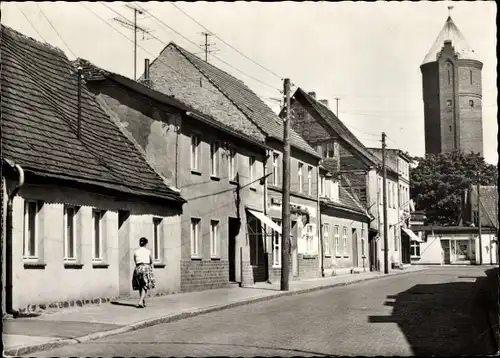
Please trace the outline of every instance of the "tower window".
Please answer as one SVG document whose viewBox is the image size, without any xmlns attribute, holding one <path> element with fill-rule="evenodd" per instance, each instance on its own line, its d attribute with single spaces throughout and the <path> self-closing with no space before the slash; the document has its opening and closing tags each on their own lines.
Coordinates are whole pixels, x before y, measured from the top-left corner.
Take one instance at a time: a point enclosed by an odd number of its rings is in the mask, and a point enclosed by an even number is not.
<svg viewBox="0 0 500 358">
<path fill-rule="evenodd" d="M 449 107 L 453 106 L 452 105 L 452 100 L 447 100 L 446 102 L 446 106 Z"/>
<path fill-rule="evenodd" d="M 451 72 L 448 68 L 448 83 L 450 86 L 451 82 Z"/>
<path fill-rule="evenodd" d="M 449 129 L 449 131 L 452 132 L 452 126 L 450 124 Z"/>
<path fill-rule="evenodd" d="M 470 84 L 472 85 L 473 84 L 472 77 L 472 69 L 470 72 Z"/>
<path fill-rule="evenodd" d="M 474 107 L 474 101 L 473 100 L 469 100 L 469 105 L 470 107 Z"/>
</svg>

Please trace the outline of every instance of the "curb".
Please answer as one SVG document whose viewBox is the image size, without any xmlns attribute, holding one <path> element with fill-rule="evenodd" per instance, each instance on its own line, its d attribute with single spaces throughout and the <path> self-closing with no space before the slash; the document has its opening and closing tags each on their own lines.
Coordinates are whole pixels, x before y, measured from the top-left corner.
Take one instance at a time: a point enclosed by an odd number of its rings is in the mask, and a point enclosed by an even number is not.
<svg viewBox="0 0 500 358">
<path fill-rule="evenodd" d="M 426 270 L 426 268 L 404 272 L 400 272 L 365 278 L 348 282 L 341 282 L 299 290 L 282 292 L 261 297 L 246 299 L 228 304 L 217 305 L 203 308 L 192 311 L 160 317 L 150 319 L 134 323 L 118 328 L 106 331 L 98 332 L 76 338 L 68 339 L 64 339 L 10 349 L 4 351 L 2 356 L 17 357 L 27 355 L 38 351 L 42 351 L 57 348 L 68 345 L 80 343 L 85 343 L 111 336 L 149 327 L 161 324 L 169 323 L 201 315 L 241 306 L 270 300 L 282 297 L 308 293 L 343 286 L 369 281 L 387 278 L 401 275 L 414 273 Z"/>
</svg>

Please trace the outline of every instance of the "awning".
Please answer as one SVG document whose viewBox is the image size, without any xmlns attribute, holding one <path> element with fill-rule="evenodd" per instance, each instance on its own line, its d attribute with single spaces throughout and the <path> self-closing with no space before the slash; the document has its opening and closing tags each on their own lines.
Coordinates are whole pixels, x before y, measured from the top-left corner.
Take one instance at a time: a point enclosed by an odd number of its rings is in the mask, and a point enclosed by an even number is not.
<svg viewBox="0 0 500 358">
<path fill-rule="evenodd" d="M 275 231 L 280 234 L 282 233 L 281 227 L 274 222 L 268 217 L 262 213 L 260 212 L 249 209 L 247 209 L 248 211 L 264 224 L 270 227 Z"/>
<path fill-rule="evenodd" d="M 411 240 L 419 242 L 424 242 L 419 236 L 415 234 L 412 230 L 402 227 L 401 229 L 409 236 Z"/>
</svg>

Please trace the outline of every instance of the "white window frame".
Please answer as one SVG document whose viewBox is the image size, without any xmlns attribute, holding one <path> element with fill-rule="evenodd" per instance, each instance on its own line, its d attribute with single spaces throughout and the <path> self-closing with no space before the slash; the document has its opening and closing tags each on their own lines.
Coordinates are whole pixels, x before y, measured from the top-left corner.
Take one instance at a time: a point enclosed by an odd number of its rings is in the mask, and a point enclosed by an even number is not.
<svg viewBox="0 0 500 358">
<path fill-rule="evenodd" d="M 335 156 L 335 148 L 334 143 L 326 143 L 326 158 L 334 158 Z M 332 153 L 332 155 L 330 155 L 330 150 Z"/>
<path fill-rule="evenodd" d="M 76 244 L 77 246 L 76 231 L 76 221 L 77 207 L 69 205 L 64 205 L 63 212 L 63 233 L 64 241 L 63 239 L 64 253 L 64 261 L 77 261 L 77 251 Z M 69 210 L 73 212 L 73 215 L 71 216 L 72 226 L 71 233 L 68 232 L 68 226 L 69 222 L 68 221 L 70 217 L 68 214 Z M 69 248 L 72 246 L 72 251 L 74 252 L 69 253 Z M 72 242 L 71 246 L 70 243 L 70 238 Z"/>
<path fill-rule="evenodd" d="M 200 162 L 200 135 L 196 133 L 192 133 L 194 134 L 191 134 L 191 139 L 190 148 L 191 146 L 190 160 L 191 170 L 196 170 L 196 171 L 200 170 L 199 166 Z"/>
<path fill-rule="evenodd" d="M 361 253 L 362 257 L 365 256 L 365 249 L 366 251 L 365 242 L 365 230 L 363 227 L 361 230 Z"/>
<path fill-rule="evenodd" d="M 322 230 L 324 247 L 325 251 L 325 256 L 331 257 L 331 247 L 329 239 L 329 225 L 328 223 L 324 223 L 323 226 Z"/>
<path fill-rule="evenodd" d="M 26 200 L 24 208 L 24 226 L 23 249 L 23 259 L 38 259 L 39 230 L 39 218 L 40 204 L 38 201 L 30 200 Z M 33 227 L 30 231 L 30 217 L 29 212 L 30 205 L 34 205 L 34 209 Z M 33 252 L 30 252 L 30 244 L 33 240 Z M 30 234 L 31 234 L 32 232 L 32 238 Z"/>
<path fill-rule="evenodd" d="M 274 186 L 278 186 L 279 184 L 279 172 L 278 174 L 279 166 L 279 154 L 277 153 L 273 153 L 273 184 Z"/>
<path fill-rule="evenodd" d="M 336 181 L 331 180 L 331 199 L 336 202 L 339 202 L 339 192 L 340 188 L 339 187 L 339 183 Z"/>
<path fill-rule="evenodd" d="M 103 247 L 103 237 L 104 233 L 103 226 L 103 219 L 105 214 L 105 210 L 93 209 L 92 214 L 92 262 L 99 262 L 103 261 L 104 257 L 103 252 L 104 252 Z M 98 246 L 99 250 L 98 254 L 96 256 L 96 242 L 98 242 Z M 98 240 L 96 240 L 96 228 L 98 229 Z M 96 219 L 98 225 L 96 226 Z"/>
<path fill-rule="evenodd" d="M 228 153 L 228 177 L 230 181 L 236 180 L 237 168 L 237 154 L 235 150 L 231 148 Z"/>
<path fill-rule="evenodd" d="M 272 267 L 277 268 L 281 267 L 281 251 L 282 235 L 273 230 L 272 239 L 273 258 L 273 262 Z M 280 219 L 272 219 L 274 223 L 275 223 L 279 226 L 282 227 L 282 223 Z"/>
<path fill-rule="evenodd" d="M 210 143 L 210 175 L 214 177 L 219 177 L 220 173 L 220 146 L 219 142 L 215 141 Z"/>
<path fill-rule="evenodd" d="M 255 177 L 255 172 L 254 174 L 255 166 L 255 156 L 249 156 L 249 183 L 252 183 Z"/>
<path fill-rule="evenodd" d="M 312 224 L 306 224 L 304 228 L 304 233 L 303 237 L 306 242 L 306 253 L 309 254 L 314 254 L 316 250 L 314 248 L 314 225 Z"/>
<path fill-rule="evenodd" d="M 211 220 L 210 223 L 210 240 L 211 254 L 211 258 L 219 258 L 220 235 L 219 233 L 220 221 L 218 220 Z"/>
<path fill-rule="evenodd" d="M 323 175 L 320 179 L 320 195 L 321 197 L 325 197 L 326 196 L 325 193 L 326 179 Z"/>
<path fill-rule="evenodd" d="M 152 239 L 153 237 L 152 248 L 152 256 L 153 262 L 161 262 L 162 260 L 162 244 L 161 246 L 162 238 L 162 233 L 161 226 L 163 219 L 160 217 L 153 217 L 152 222 L 153 220 L 153 234 Z"/>
<path fill-rule="evenodd" d="M 308 166 L 308 195 L 311 196 L 312 194 L 312 180 L 313 168 L 312 166 Z"/>
<path fill-rule="evenodd" d="M 335 225 L 334 228 L 334 234 L 335 250 L 335 254 L 336 256 L 340 256 L 340 227 L 339 225 Z"/>
<path fill-rule="evenodd" d="M 413 258 L 418 258 L 421 256 L 420 249 L 420 243 L 417 241 L 411 240 L 410 243 L 410 257 Z M 416 253 L 418 247 L 418 256 Z"/>
<path fill-rule="evenodd" d="M 191 257 L 194 258 L 199 258 L 201 257 L 200 248 L 200 235 L 201 219 L 199 218 L 193 217 L 191 218 L 190 227 L 190 235 Z"/>
<path fill-rule="evenodd" d="M 302 193 L 303 183 L 303 177 L 302 173 L 303 169 L 303 163 L 300 163 L 299 161 L 298 166 L 298 192 L 301 193 Z"/>
<path fill-rule="evenodd" d="M 342 237 L 343 241 L 343 252 L 344 256 L 348 256 L 348 242 L 347 244 L 348 236 L 348 228 L 347 226 L 343 226 L 343 233 Z"/>
</svg>

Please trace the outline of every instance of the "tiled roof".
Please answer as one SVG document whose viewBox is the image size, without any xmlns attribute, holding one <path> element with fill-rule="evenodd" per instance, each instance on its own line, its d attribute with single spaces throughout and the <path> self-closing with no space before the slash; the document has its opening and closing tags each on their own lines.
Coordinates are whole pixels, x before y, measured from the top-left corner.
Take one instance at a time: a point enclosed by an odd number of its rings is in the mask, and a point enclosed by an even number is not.
<svg viewBox="0 0 500 358">
<path fill-rule="evenodd" d="M 466 59 L 477 60 L 476 54 L 472 48 L 468 45 L 463 35 L 450 17 L 448 17 L 446 22 L 444 26 L 438 36 L 433 45 L 425 57 L 422 64 L 424 64 L 436 61 L 438 53 L 442 50 L 445 41 L 451 41 L 451 44 L 458 56 L 458 59 Z"/>
<path fill-rule="evenodd" d="M 340 138 L 348 144 L 365 158 L 373 165 L 379 165 L 381 164 L 380 160 L 371 153 L 368 150 L 357 138 L 329 108 L 317 101 L 302 89 L 298 88 L 294 95 L 295 99 L 299 101 L 302 105 L 311 106 L 324 121 L 329 126 L 338 134 Z M 314 112 L 310 114 L 314 116 Z"/>
<path fill-rule="evenodd" d="M 339 186 L 339 202 L 334 202 L 332 199 L 322 198 L 322 202 L 327 205 L 333 207 L 351 209 L 349 210 L 355 211 L 368 217 L 369 216 L 367 212 L 359 201 L 354 198 L 343 186 Z"/>
<path fill-rule="evenodd" d="M 179 202 L 185 202 L 178 193 L 167 186 L 159 175 L 148 165 L 139 152 L 101 108 L 83 83 L 81 90 L 81 140 L 77 135 L 77 72 L 62 51 L 27 37 L 12 29 L 2 25 L 2 71 L 1 75 L 2 113 L 2 156 L 14 161 L 28 171 L 45 176 L 94 185 L 131 194 L 154 197 Z"/>
<path fill-rule="evenodd" d="M 173 43 L 168 46 L 174 46 L 201 72 L 214 83 L 217 88 L 226 96 L 256 125 L 268 136 L 283 141 L 283 120 L 276 115 L 254 92 L 240 80 L 212 65 Z M 315 150 L 301 137 L 294 131 L 290 128 L 290 145 L 294 147 L 319 158 Z"/>
<path fill-rule="evenodd" d="M 481 224 L 484 226 L 489 226 L 494 227 L 497 225 L 498 209 L 498 192 L 497 187 L 493 186 L 480 186 L 480 202 Z M 473 205 L 477 208 L 477 187 L 473 185 L 472 189 Z"/>
</svg>

